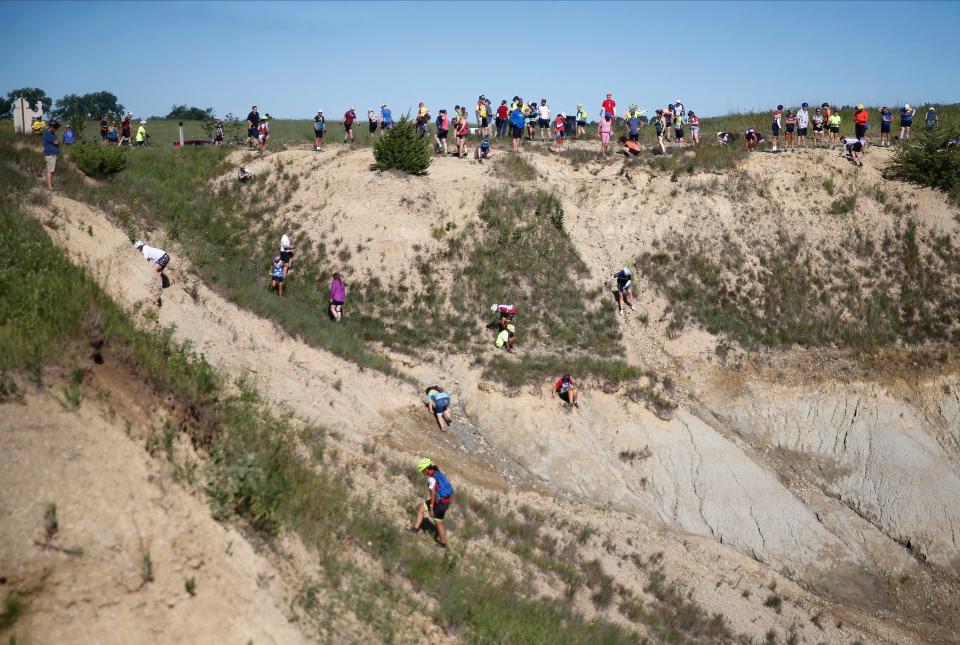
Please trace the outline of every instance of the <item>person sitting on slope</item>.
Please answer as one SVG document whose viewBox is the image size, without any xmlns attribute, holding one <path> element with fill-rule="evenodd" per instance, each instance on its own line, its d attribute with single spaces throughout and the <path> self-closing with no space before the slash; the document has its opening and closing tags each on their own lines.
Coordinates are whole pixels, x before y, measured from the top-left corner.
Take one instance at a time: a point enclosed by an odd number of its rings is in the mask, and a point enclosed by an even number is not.
<svg viewBox="0 0 960 645">
<path fill-rule="evenodd" d="M 569 373 L 564 373 L 554 386 L 553 391 L 551 396 L 557 396 L 568 406 L 579 407 L 578 402 L 579 393 Z"/>
</svg>

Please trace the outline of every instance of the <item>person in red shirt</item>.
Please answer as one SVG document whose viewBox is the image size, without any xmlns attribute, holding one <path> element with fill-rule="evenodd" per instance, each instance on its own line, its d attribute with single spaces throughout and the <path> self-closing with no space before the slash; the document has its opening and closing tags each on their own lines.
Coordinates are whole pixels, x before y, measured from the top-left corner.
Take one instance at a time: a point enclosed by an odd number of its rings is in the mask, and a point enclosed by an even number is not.
<svg viewBox="0 0 960 645">
<path fill-rule="evenodd" d="M 565 116 L 563 112 L 559 112 L 555 121 L 556 145 L 556 153 L 562 153 L 564 149 L 565 129 Z"/>
<path fill-rule="evenodd" d="M 354 140 L 354 136 L 352 130 L 352 126 L 356 118 L 356 113 L 354 107 L 350 107 L 344 115 L 343 124 L 345 130 L 344 143 L 349 139 L 352 143 Z"/>
<path fill-rule="evenodd" d="M 855 137 L 858 139 L 864 139 L 868 125 L 869 116 L 867 111 L 862 104 L 857 104 L 854 116 L 855 132 Z"/>
<path fill-rule="evenodd" d="M 607 93 L 606 98 L 602 103 L 602 108 L 604 112 L 609 114 L 614 117 L 616 116 L 616 102 L 612 98 L 612 93 Z"/>
<path fill-rule="evenodd" d="M 557 396 L 569 406 L 579 407 L 578 402 L 579 393 L 569 373 L 564 373 L 559 380 L 555 383 L 551 397 Z"/>
<path fill-rule="evenodd" d="M 495 120 L 496 129 L 495 136 L 497 138 L 505 137 L 507 134 L 507 130 L 509 111 L 506 100 L 502 100 L 501 103 L 497 109 Z"/>
</svg>

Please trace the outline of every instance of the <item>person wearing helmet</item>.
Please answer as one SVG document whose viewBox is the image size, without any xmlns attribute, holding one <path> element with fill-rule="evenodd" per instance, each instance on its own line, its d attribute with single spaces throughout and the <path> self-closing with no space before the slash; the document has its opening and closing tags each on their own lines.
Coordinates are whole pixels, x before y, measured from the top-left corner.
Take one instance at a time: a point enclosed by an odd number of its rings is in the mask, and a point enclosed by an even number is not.
<svg viewBox="0 0 960 645">
<path fill-rule="evenodd" d="M 700 141 L 699 135 L 700 129 L 700 121 L 698 116 L 692 110 L 687 113 L 687 123 L 689 124 L 693 143 L 694 145 L 698 145 Z"/>
<path fill-rule="evenodd" d="M 900 111 L 901 123 L 900 140 L 905 140 L 909 139 L 910 132 L 912 125 L 912 120 L 917 109 L 911 107 L 909 104 L 905 104 Z"/>
<path fill-rule="evenodd" d="M 493 326 L 498 326 L 501 330 L 506 329 L 507 325 L 513 322 L 518 310 L 517 306 L 513 304 L 493 304 L 489 307 L 491 312 L 497 315 L 497 322 Z"/>
<path fill-rule="evenodd" d="M 784 149 L 788 150 L 794 146 L 797 124 L 797 118 L 792 109 L 788 109 L 784 121 L 785 128 L 784 141 Z"/>
<path fill-rule="evenodd" d="M 839 133 L 842 119 L 838 112 L 833 112 L 826 119 L 829 130 L 829 145 L 832 147 L 839 144 Z"/>
<path fill-rule="evenodd" d="M 163 273 L 170 261 L 170 257 L 164 250 L 147 245 L 141 240 L 134 241 L 134 247 L 141 252 L 144 258 L 148 261 L 153 263 L 153 269 L 159 277 L 161 282 L 161 286 L 163 286 L 165 277 Z"/>
<path fill-rule="evenodd" d="M 819 148 L 823 139 L 824 121 L 824 117 L 821 112 L 821 108 L 815 108 L 815 112 L 811 120 L 812 120 L 813 141 L 815 147 Z"/>
<path fill-rule="evenodd" d="M 448 409 L 450 402 L 450 397 L 440 385 L 433 385 L 426 388 L 426 406 L 430 412 L 434 415 L 440 430 L 443 431 L 453 422 Z"/>
<path fill-rule="evenodd" d="M 447 512 L 454 493 L 454 489 L 445 474 L 428 458 L 422 458 L 418 464 L 418 471 L 427 477 L 427 483 L 429 495 L 425 502 L 419 505 L 415 522 L 409 531 L 413 533 L 419 533 L 423 522 L 428 516 L 436 528 L 438 545 L 443 549 L 447 549 L 447 536 L 443 521 Z"/>
<path fill-rule="evenodd" d="M 855 134 L 855 138 L 860 139 L 865 139 L 866 133 L 868 126 L 869 115 L 863 104 L 858 104 L 855 109 L 854 116 Z"/>
<path fill-rule="evenodd" d="M 368 110 L 367 119 L 368 117 L 368 125 L 370 138 L 373 139 L 376 134 L 379 127 L 379 116 L 372 108 Z"/>
<path fill-rule="evenodd" d="M 782 119 L 783 105 L 778 105 L 772 116 L 771 131 L 772 129 L 772 141 L 771 139 L 772 146 L 771 150 L 775 152 L 778 151 L 778 147 L 780 142 L 780 135 L 782 123 Z"/>
<path fill-rule="evenodd" d="M 324 143 L 325 119 L 322 109 L 317 111 L 317 113 L 314 118 L 315 140 L 315 151 L 321 151 L 323 147 Z"/>
<path fill-rule="evenodd" d="M 926 130 L 931 131 L 937 127 L 939 121 L 937 113 L 935 108 L 932 104 L 928 110 L 926 114 L 925 121 Z"/>
<path fill-rule="evenodd" d="M 540 104 L 538 114 L 538 123 L 540 134 L 540 138 L 541 142 L 545 141 L 549 141 L 552 135 L 551 130 L 551 109 L 548 104 L 546 99 L 542 97 Z"/>
<path fill-rule="evenodd" d="M 423 102 L 419 102 L 417 114 L 415 122 L 416 131 L 419 136 L 425 137 L 427 133 L 427 125 L 431 116 L 429 111 Z"/>
<path fill-rule="evenodd" d="M 483 137 L 475 150 L 475 157 L 478 161 L 492 158 L 494 154 L 491 148 L 489 140 L 487 137 Z"/>
<path fill-rule="evenodd" d="M 618 306 L 619 315 L 623 316 L 624 312 L 623 305 L 626 304 L 633 311 L 635 311 L 635 307 L 631 300 L 633 296 L 632 291 L 632 273 L 629 267 L 625 266 L 613 275 L 611 280 L 616 280 L 615 292 Z"/>
<path fill-rule="evenodd" d="M 496 338 L 495 345 L 497 349 L 501 349 L 511 354 L 514 354 L 513 346 L 516 340 L 516 334 L 515 325 L 512 323 L 507 323 Z"/>
<path fill-rule="evenodd" d="M 141 148 L 145 145 L 149 137 L 149 135 L 146 130 L 147 120 L 141 120 L 137 131 L 135 137 L 135 145 Z"/>
<path fill-rule="evenodd" d="M 215 119 L 214 122 L 215 128 L 214 145 L 218 146 L 222 146 L 224 141 L 224 133 L 223 124 L 220 119 Z"/>
<path fill-rule="evenodd" d="M 751 127 L 744 131 L 744 135 L 745 147 L 748 151 L 756 148 L 765 140 L 763 134 Z"/>
<path fill-rule="evenodd" d="M 276 290 L 279 296 L 283 296 L 286 269 L 283 260 L 280 255 L 275 255 L 271 267 L 271 290 Z"/>
<path fill-rule="evenodd" d="M 663 134 L 665 143 L 670 141 L 670 130 L 672 129 L 674 121 L 674 104 L 670 104 L 661 112 L 664 120 L 664 130 Z"/>
<path fill-rule="evenodd" d="M 806 147 L 810 119 L 808 110 L 809 104 L 804 101 L 796 113 L 797 133 L 797 144 L 803 147 Z"/>
<path fill-rule="evenodd" d="M 258 148 L 259 154 L 263 154 L 268 145 L 270 134 L 270 124 L 269 126 L 270 116 L 267 112 L 260 120 L 258 126 Z"/>
<path fill-rule="evenodd" d="M 392 117 L 392 111 L 387 104 L 382 104 L 380 111 L 380 121 L 381 135 L 385 129 L 386 130 L 393 129 L 394 125 Z"/>
<path fill-rule="evenodd" d="M 569 373 L 564 373 L 555 384 L 552 393 L 551 397 L 558 397 L 568 406 L 579 407 L 578 402 L 579 393 Z"/>
<path fill-rule="evenodd" d="M 642 127 L 641 114 L 635 103 L 628 110 L 624 115 L 625 124 L 628 130 L 628 137 L 631 142 L 638 142 L 640 135 L 640 128 Z"/>
<path fill-rule="evenodd" d="M 249 183 L 253 179 L 254 173 L 246 168 L 243 164 L 238 169 L 238 179 L 242 184 Z"/>
<path fill-rule="evenodd" d="M 53 175 L 55 171 L 60 150 L 61 140 L 57 137 L 56 132 L 59 127 L 59 122 L 55 120 L 51 120 L 48 125 L 42 136 L 43 152 L 45 162 L 48 191 L 53 192 L 54 190 L 52 182 Z"/>
<path fill-rule="evenodd" d="M 332 277 L 329 295 L 329 314 L 332 320 L 337 323 L 342 323 L 342 308 L 345 303 L 345 285 L 339 272 L 335 272 Z"/>
<path fill-rule="evenodd" d="M 715 138 L 717 143 L 721 145 L 728 145 L 736 140 L 737 135 L 733 133 L 725 131 L 721 131 L 716 133 Z"/>
<path fill-rule="evenodd" d="M 133 116 L 133 112 L 127 112 L 123 118 L 121 124 L 121 136 L 117 146 L 127 145 L 131 145 L 131 119 Z"/>
<path fill-rule="evenodd" d="M 880 147 L 890 147 L 890 135 L 893 116 L 892 112 L 885 106 L 882 106 L 880 113 L 881 118 L 880 141 Z"/>
<path fill-rule="evenodd" d="M 577 128 L 576 135 L 578 138 L 585 135 L 585 128 L 588 116 L 583 104 L 577 102 L 576 120 Z"/>
</svg>

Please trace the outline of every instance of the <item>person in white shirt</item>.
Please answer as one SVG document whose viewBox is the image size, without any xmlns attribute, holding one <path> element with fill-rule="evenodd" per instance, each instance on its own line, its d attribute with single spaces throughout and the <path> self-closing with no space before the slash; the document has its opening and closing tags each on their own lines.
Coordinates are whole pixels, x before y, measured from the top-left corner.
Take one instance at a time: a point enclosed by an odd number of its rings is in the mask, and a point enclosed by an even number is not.
<svg viewBox="0 0 960 645">
<path fill-rule="evenodd" d="M 542 98 L 541 101 L 538 114 L 538 123 L 540 130 L 540 135 L 541 141 L 551 141 L 551 129 L 550 131 L 551 122 L 550 118 L 551 114 L 551 110 L 545 98 Z"/>
<path fill-rule="evenodd" d="M 282 236 L 280 242 L 280 256 L 284 266 L 284 277 L 288 273 L 292 265 L 293 250 L 294 248 L 291 241 L 291 236 L 294 232 L 290 229 L 287 229 Z"/>
<path fill-rule="evenodd" d="M 804 102 L 796 114 L 798 134 L 797 139 L 797 144 L 806 147 L 806 142 L 810 120 L 808 110 L 807 112 L 808 103 Z"/>
<path fill-rule="evenodd" d="M 170 257 L 164 250 L 146 245 L 143 241 L 139 240 L 134 242 L 134 247 L 141 252 L 146 260 L 152 262 L 154 269 L 161 281 L 161 286 L 163 286 L 164 280 L 163 272 L 170 260 Z"/>
</svg>

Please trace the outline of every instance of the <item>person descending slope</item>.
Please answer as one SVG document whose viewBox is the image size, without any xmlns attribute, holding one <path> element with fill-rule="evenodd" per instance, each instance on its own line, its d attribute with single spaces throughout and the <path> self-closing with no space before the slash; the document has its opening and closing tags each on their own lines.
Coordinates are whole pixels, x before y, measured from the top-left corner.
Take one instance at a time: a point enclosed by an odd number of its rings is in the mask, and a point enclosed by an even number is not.
<svg viewBox="0 0 960 645">
<path fill-rule="evenodd" d="M 579 393 L 569 373 L 564 373 L 554 386 L 553 391 L 551 396 L 557 396 L 568 406 L 579 407 L 578 402 Z"/>
<path fill-rule="evenodd" d="M 339 272 L 335 272 L 332 277 L 329 295 L 329 314 L 332 320 L 338 323 L 342 322 L 342 309 L 345 302 L 345 296 L 346 288 Z"/>
<path fill-rule="evenodd" d="M 161 289 L 166 286 L 167 282 L 164 272 L 171 258 L 164 250 L 146 245 L 143 241 L 138 240 L 134 242 L 134 247 L 141 252 L 146 260 L 153 263 L 153 268 L 160 280 L 160 285 Z M 162 304 L 159 295 L 155 304 L 159 306 Z"/>
<path fill-rule="evenodd" d="M 285 281 L 285 265 L 280 255 L 278 255 L 273 257 L 273 262 L 271 268 L 271 290 L 276 290 L 279 296 L 283 296 Z"/>
<path fill-rule="evenodd" d="M 426 388 L 426 399 L 425 403 L 427 408 L 434 416 L 440 430 L 445 430 L 452 421 L 448 409 L 450 402 L 450 397 L 440 385 L 433 385 Z"/>
<path fill-rule="evenodd" d="M 632 275 L 631 271 L 628 267 L 624 267 L 612 276 L 611 281 L 616 280 L 615 291 L 618 305 L 619 315 L 624 316 L 624 311 L 623 307 L 624 303 L 634 312 L 636 307 L 631 303 L 632 293 Z"/>
<path fill-rule="evenodd" d="M 418 465 L 418 471 L 426 476 L 429 494 L 427 500 L 417 507 L 417 515 L 414 525 L 408 530 L 413 533 L 419 533 L 423 521 L 429 517 L 437 531 L 437 543 L 442 549 L 447 549 L 447 536 L 443 521 L 447 512 L 454 493 L 454 489 L 448 479 L 433 462 L 430 458 L 422 458 Z"/>
<path fill-rule="evenodd" d="M 516 340 L 516 332 L 514 324 L 508 323 L 497 336 L 495 343 L 496 348 L 505 350 L 507 353 L 514 354 L 513 346 Z"/>
</svg>

